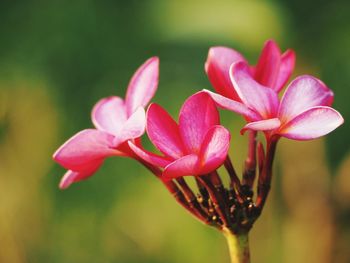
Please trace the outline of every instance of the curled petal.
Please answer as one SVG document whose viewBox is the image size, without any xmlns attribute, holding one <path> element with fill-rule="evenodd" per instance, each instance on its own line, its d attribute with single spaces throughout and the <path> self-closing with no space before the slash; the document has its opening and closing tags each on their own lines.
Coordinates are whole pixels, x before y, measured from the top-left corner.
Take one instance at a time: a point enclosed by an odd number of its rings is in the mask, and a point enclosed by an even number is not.
<svg viewBox="0 0 350 263">
<path fill-rule="evenodd" d="M 276 129 L 280 127 L 281 123 L 279 119 L 277 118 L 271 118 L 273 119 L 269 119 L 253 122 L 251 122 L 245 125 L 243 129 L 241 130 L 241 134 L 244 134 L 246 130 L 263 131 L 267 131 Z"/>
<path fill-rule="evenodd" d="M 272 40 L 268 40 L 265 44 L 255 70 L 255 75 L 254 77 L 256 81 L 265 86 L 272 88 L 275 86 L 280 68 L 281 60 L 281 52 L 277 44 Z"/>
<path fill-rule="evenodd" d="M 274 117 L 277 113 L 278 105 L 279 103 L 277 93 L 273 90 L 267 87 L 261 85 L 253 79 L 249 71 L 250 70 L 247 64 L 243 62 L 239 62 L 232 65 L 230 69 L 230 76 L 237 93 L 241 99 L 243 103 L 258 113 L 264 118 L 269 118 Z"/>
<path fill-rule="evenodd" d="M 158 86 L 159 70 L 159 61 L 158 57 L 153 57 L 148 59 L 144 64 L 140 66 L 131 79 L 127 90 L 125 102 L 128 116 L 129 116 L 139 107 L 143 107 L 143 108 L 147 105 L 154 95 L 156 91 Z"/>
<path fill-rule="evenodd" d="M 198 92 L 187 99 L 183 105 L 180 111 L 179 118 L 179 127 L 182 140 L 189 153 L 197 153 L 200 149 L 205 135 L 209 129 L 214 125 L 219 125 L 219 114 L 214 102 L 208 94 L 204 92 Z"/>
<path fill-rule="evenodd" d="M 296 56 L 294 51 L 292 50 L 288 50 L 282 55 L 281 59 L 281 63 L 276 83 L 277 84 L 273 87 L 275 91 L 279 92 L 284 86 L 287 82 L 291 75 L 294 69 L 295 65 Z"/>
<path fill-rule="evenodd" d="M 162 167 L 164 168 L 166 166 L 172 161 L 167 158 L 160 156 L 157 155 L 139 147 L 130 141 L 128 141 L 128 145 L 137 156 L 148 163 L 149 163 L 155 166 Z"/>
<path fill-rule="evenodd" d="M 221 166 L 225 160 L 228 153 L 230 142 L 230 134 L 228 130 L 222 126 L 217 125 L 211 128 L 207 133 L 203 141 L 201 150 L 199 155 L 200 161 L 199 174 L 207 174 L 211 172 Z"/>
<path fill-rule="evenodd" d="M 68 170 L 62 178 L 59 185 L 59 188 L 63 190 L 64 189 L 68 188 L 69 186 L 81 177 L 83 177 L 79 172 L 75 172 L 70 170 Z"/>
<path fill-rule="evenodd" d="M 112 149 L 114 136 L 104 132 L 92 129 L 88 129 L 80 132 L 71 138 L 56 151 L 53 156 L 54 160 L 67 169 L 75 171 L 84 171 L 89 170 L 96 166 L 94 162 L 99 162 L 103 159 L 109 156 L 118 155 L 126 155 L 118 150 Z"/>
<path fill-rule="evenodd" d="M 283 96 L 281 101 L 278 115 L 282 122 L 285 123 L 292 119 L 299 114 L 303 112 L 309 108 L 317 106 L 330 106 L 333 100 L 333 92 L 322 82 L 316 78 L 311 76 L 305 75 L 295 78 L 297 79 L 293 80 L 287 88 Z"/>
<path fill-rule="evenodd" d="M 230 80 L 229 73 L 229 69 L 232 63 L 240 61 L 246 61 L 242 55 L 236 51 L 230 48 L 217 46 L 210 48 L 205 66 L 205 69 L 209 79 L 215 90 L 220 94 L 233 100 L 240 101 L 240 100 L 235 91 Z"/>
<path fill-rule="evenodd" d="M 176 160 L 168 165 L 165 169 L 163 173 L 163 176 L 164 180 L 170 180 L 174 178 L 181 177 L 181 176 L 196 175 L 198 172 L 198 160 L 199 160 L 198 156 L 194 154 L 190 154 Z"/>
<path fill-rule="evenodd" d="M 325 106 L 317 106 L 319 107 L 314 107 L 307 110 L 297 116 L 281 128 L 278 134 L 287 138 L 297 140 L 309 140 L 317 138 L 325 135 L 329 133 L 341 125 L 344 121 L 343 117 L 335 110 L 329 107 Z"/>
<path fill-rule="evenodd" d="M 162 153 L 175 159 L 180 157 L 184 155 L 184 148 L 183 143 L 180 136 L 179 129 L 177 124 L 171 117 L 162 107 L 154 103 L 149 106 L 147 113 L 147 133 L 149 137 L 152 142 Z"/>
<path fill-rule="evenodd" d="M 227 98 L 223 96 L 212 92 L 208 90 L 202 90 L 207 93 L 208 93 L 218 106 L 227 110 L 229 110 L 237 113 L 244 116 L 246 119 L 251 120 L 257 120 L 261 119 L 261 116 L 254 111 L 250 109 L 246 106 L 240 102 L 235 101 Z"/>
<path fill-rule="evenodd" d="M 145 131 L 146 121 L 145 112 L 144 108 L 140 107 L 127 119 L 127 120 L 117 136 L 116 135 L 113 143 L 115 147 L 128 140 L 137 138 L 143 135 Z"/>
<path fill-rule="evenodd" d="M 126 113 L 126 109 L 123 101 L 120 97 L 112 96 L 107 98 L 101 99 L 94 107 L 92 111 L 92 120 L 96 128 L 102 131 L 104 131 L 114 135 L 118 134 L 120 130 L 123 126 L 127 118 Z"/>
<path fill-rule="evenodd" d="M 104 160 L 99 160 L 93 163 L 95 164 L 89 168 L 91 169 L 89 169 L 81 171 L 76 171 L 68 170 L 62 178 L 60 182 L 59 187 L 60 189 L 64 189 L 68 188 L 71 184 L 79 181 L 84 180 L 88 178 L 94 174 L 99 168 L 102 165 L 103 161 Z"/>
</svg>

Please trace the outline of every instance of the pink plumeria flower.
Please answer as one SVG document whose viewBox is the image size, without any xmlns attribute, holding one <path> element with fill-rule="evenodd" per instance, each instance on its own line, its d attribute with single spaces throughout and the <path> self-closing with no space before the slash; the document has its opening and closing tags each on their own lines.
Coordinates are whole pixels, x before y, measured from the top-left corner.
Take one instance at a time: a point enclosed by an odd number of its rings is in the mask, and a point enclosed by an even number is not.
<svg viewBox="0 0 350 263">
<path fill-rule="evenodd" d="M 295 52 L 289 49 L 282 54 L 277 44 L 272 40 L 268 40 L 265 44 L 257 64 L 256 66 L 249 66 L 249 74 L 261 85 L 269 87 L 278 92 L 283 88 L 291 75 L 295 64 Z M 229 73 L 229 69 L 232 64 L 241 61 L 248 63 L 244 57 L 240 53 L 233 49 L 226 47 L 217 46 L 210 48 L 205 66 L 206 72 L 210 81 L 217 93 L 230 99 L 241 102 L 240 97 L 236 92 L 230 79 Z"/>
<path fill-rule="evenodd" d="M 129 144 L 136 154 L 147 162 L 155 166 L 164 168 L 163 175 L 163 179 L 166 180 L 188 175 L 202 175 L 210 173 L 222 165 L 228 153 L 230 138 L 230 134 L 228 130 L 219 124 L 219 115 L 214 102 L 209 95 L 203 92 L 199 92 L 188 98 L 183 105 L 180 111 L 178 125 L 162 107 L 156 104 L 151 104 L 147 112 L 147 123 L 146 130 L 151 141 L 159 150 L 165 156 L 159 156 L 139 148 L 130 141 Z"/>
<path fill-rule="evenodd" d="M 234 88 L 242 103 L 224 97 L 214 93 L 209 92 L 217 103 L 224 108 L 242 114 L 248 122 L 243 129 L 243 133 L 246 129 L 257 131 L 264 131 L 268 137 L 275 135 L 297 140 L 308 140 L 317 138 L 327 134 L 335 129 L 343 123 L 343 119 L 339 112 L 330 107 L 333 101 L 333 92 L 321 81 L 316 78 L 307 75 L 301 76 L 292 81 L 287 88 L 281 100 L 279 100 L 277 93 L 274 89 L 262 85 L 255 81 L 250 73 L 250 67 L 244 62 L 237 62 L 230 67 L 230 77 Z"/>
<path fill-rule="evenodd" d="M 144 107 L 147 105 L 154 95 L 158 87 L 159 65 L 159 60 L 156 56 L 149 59 L 136 71 L 131 80 L 128 87 L 125 100 L 119 97 L 113 96 L 100 100 L 94 107 L 92 113 L 92 121 L 96 129 L 87 129 L 78 133 L 61 146 L 53 155 L 53 159 L 68 170 L 60 182 L 60 188 L 65 189 L 73 183 L 87 178 L 94 174 L 99 168 L 107 157 L 114 156 L 125 156 L 132 157 L 134 156 L 126 141 L 134 141 L 137 145 L 137 138 L 144 134 L 146 122 Z"/>
</svg>

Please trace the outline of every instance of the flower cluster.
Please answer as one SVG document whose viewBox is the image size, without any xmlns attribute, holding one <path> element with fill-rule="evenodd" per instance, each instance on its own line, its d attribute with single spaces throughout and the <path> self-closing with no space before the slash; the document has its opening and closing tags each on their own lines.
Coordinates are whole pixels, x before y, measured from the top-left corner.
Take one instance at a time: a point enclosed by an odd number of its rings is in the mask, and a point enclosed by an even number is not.
<svg viewBox="0 0 350 263">
<path fill-rule="evenodd" d="M 265 44 L 256 66 L 251 66 L 243 56 L 235 50 L 225 47 L 211 47 L 205 66 L 205 70 L 212 85 L 217 93 L 206 90 L 200 91 L 187 99 L 181 108 L 177 123 L 160 105 L 153 103 L 145 109 L 157 90 L 159 73 L 159 59 L 155 57 L 149 59 L 136 71 L 128 86 L 125 99 L 114 96 L 100 100 L 92 110 L 92 119 L 95 129 L 86 129 L 76 134 L 58 149 L 53 156 L 54 160 L 68 170 L 61 180 L 60 188 L 66 188 L 75 182 L 86 179 L 97 171 L 107 157 L 118 156 L 133 158 L 154 173 L 174 196 L 180 204 L 201 221 L 221 229 L 228 229 L 233 232 L 248 231 L 261 212 L 269 191 L 272 174 L 272 166 L 277 142 L 282 137 L 297 140 L 311 140 L 327 134 L 343 123 L 343 117 L 331 107 L 333 100 L 333 92 L 319 79 L 306 75 L 300 76 L 290 82 L 280 100 L 278 94 L 284 87 L 292 74 L 295 63 L 295 53 L 291 50 L 282 53 L 274 41 L 269 40 Z M 242 115 L 247 122 L 240 133 L 249 132 L 249 149 L 242 178 L 237 175 L 228 155 L 230 144 L 230 132 L 221 124 L 217 107 L 229 110 Z M 161 154 L 156 154 L 145 149 L 140 138 L 146 132 L 151 141 Z M 221 166 L 225 167 L 230 177 L 230 185 L 227 189 L 223 184 L 217 170 Z M 189 186 L 183 176 L 193 176 L 200 192 L 196 194 Z M 257 141 L 256 136 L 259 131 L 264 132 L 266 140 L 265 145 Z M 257 200 L 253 200 L 253 185 L 258 173 Z"/>
</svg>

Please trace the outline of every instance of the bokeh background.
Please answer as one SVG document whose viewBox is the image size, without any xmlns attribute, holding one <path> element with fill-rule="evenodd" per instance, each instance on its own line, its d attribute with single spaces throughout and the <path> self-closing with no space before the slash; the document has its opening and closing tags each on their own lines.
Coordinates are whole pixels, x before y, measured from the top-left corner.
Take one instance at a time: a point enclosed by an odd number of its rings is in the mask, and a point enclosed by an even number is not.
<svg viewBox="0 0 350 263">
<path fill-rule="evenodd" d="M 0 262 L 9 263 L 40 262 L 94 262 L 139 263 L 228 262 L 228 253 L 225 241 L 219 232 L 202 225 L 179 207 L 159 182 L 141 166 L 131 160 L 119 158 L 108 159 L 102 169 L 93 177 L 64 191 L 59 190 L 57 185 L 64 170 L 50 159 L 54 150 L 77 131 L 91 126 L 90 111 L 95 102 L 101 98 L 112 95 L 123 96 L 129 79 L 137 67 L 150 56 L 157 55 L 161 58 L 160 86 L 154 101 L 164 105 L 175 117 L 184 99 L 199 89 L 211 88 L 203 69 L 208 49 L 212 45 L 227 45 L 241 51 L 254 64 L 265 40 L 273 37 L 284 49 L 291 47 L 297 51 L 296 74 L 311 74 L 319 77 L 336 92 L 334 107 L 340 111 L 346 120 L 350 119 L 350 2 L 346 0 L 320 1 L 297 0 L 279 1 L 143 0 L 113 1 L 73 0 L 0 1 Z M 309 142 L 282 140 L 278 147 L 273 189 L 262 217 L 257 222 L 250 235 L 252 258 L 254 263 L 293 262 L 350 262 L 350 162 L 349 139 L 350 127 L 347 123 L 325 138 Z M 243 121 L 232 113 L 222 112 L 224 123 L 232 132 L 233 136 L 230 153 L 237 170 L 241 169 L 246 150 L 246 138 L 238 134 Z"/>
</svg>

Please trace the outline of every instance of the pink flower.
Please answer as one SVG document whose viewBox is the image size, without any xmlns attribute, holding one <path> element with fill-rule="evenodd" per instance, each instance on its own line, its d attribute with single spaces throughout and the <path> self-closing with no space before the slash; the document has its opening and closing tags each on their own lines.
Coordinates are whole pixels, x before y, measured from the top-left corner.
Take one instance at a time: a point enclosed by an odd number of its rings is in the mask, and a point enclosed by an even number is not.
<svg viewBox="0 0 350 263">
<path fill-rule="evenodd" d="M 114 156 L 123 156 L 134 157 L 126 141 L 132 141 L 144 134 L 146 122 L 144 107 L 147 105 L 154 95 L 158 86 L 159 60 L 157 57 L 153 57 L 148 60 L 136 71 L 131 80 L 128 87 L 125 100 L 119 97 L 114 96 L 102 99 L 94 107 L 92 113 L 92 121 L 96 129 L 87 129 L 78 133 L 61 146 L 53 155 L 53 159 L 68 170 L 60 182 L 60 188 L 65 189 L 73 183 L 87 178 L 95 173 L 99 168 L 107 157 Z"/>
<path fill-rule="evenodd" d="M 288 80 L 294 68 L 295 62 L 295 54 L 293 50 L 288 50 L 282 54 L 276 43 L 272 40 L 268 40 L 265 44 L 257 64 L 258 65 L 249 67 L 249 74 L 260 84 L 271 88 L 277 92 L 281 90 Z M 236 101 L 240 101 L 240 97 L 236 92 L 230 79 L 229 73 L 229 69 L 232 64 L 241 61 L 248 63 L 245 58 L 238 52 L 230 48 L 224 47 L 212 47 L 209 51 L 207 60 L 205 64 L 205 69 L 209 79 L 215 90 L 221 95 Z"/>
<path fill-rule="evenodd" d="M 202 175 L 210 173 L 222 165 L 227 155 L 230 141 L 230 135 L 227 129 L 219 125 L 219 115 L 214 102 L 204 91 L 193 95 L 186 100 L 180 111 L 178 125 L 162 107 L 156 104 L 151 104 L 147 112 L 147 124 L 146 128 L 148 136 L 154 145 L 162 152 L 164 156 L 159 156 L 146 151 L 129 142 L 130 146 L 139 157 L 155 166 L 164 168 L 163 175 L 163 179 L 166 180 L 182 176 L 191 175 Z"/>
<path fill-rule="evenodd" d="M 333 92 L 321 81 L 311 76 L 306 75 L 298 77 L 289 84 L 281 100 L 279 100 L 276 90 L 260 84 L 252 77 L 250 67 L 244 62 L 237 62 L 230 67 L 230 78 L 236 93 L 238 95 L 241 102 L 235 101 L 214 93 L 207 91 L 221 108 L 222 107 L 241 114 L 245 117 L 248 122 L 245 126 L 242 131 L 249 129 L 257 131 L 265 131 L 267 136 L 277 135 L 297 140 L 307 140 L 314 139 L 329 133 L 335 129 L 343 123 L 343 119 L 339 112 L 330 107 L 333 101 Z"/>
</svg>

